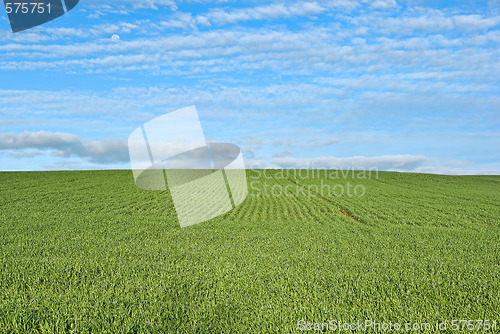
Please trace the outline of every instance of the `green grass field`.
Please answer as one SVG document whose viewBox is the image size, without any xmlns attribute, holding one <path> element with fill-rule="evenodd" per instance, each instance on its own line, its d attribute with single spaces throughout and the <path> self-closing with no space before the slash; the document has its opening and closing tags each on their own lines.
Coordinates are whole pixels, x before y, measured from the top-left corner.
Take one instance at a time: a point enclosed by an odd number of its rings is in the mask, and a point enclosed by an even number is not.
<svg viewBox="0 0 500 334">
<path fill-rule="evenodd" d="M 249 170 L 249 197 L 237 208 L 215 219 L 182 229 L 178 225 L 176 214 L 168 191 L 145 191 L 136 187 L 130 171 L 0 172 L 0 332 L 68 332 L 243 333 L 296 332 L 299 319 L 312 323 L 339 320 L 343 322 L 369 319 L 380 322 L 432 322 L 456 319 L 487 319 L 500 321 L 500 176 L 447 176 L 382 172 L 363 177 L 351 173 L 335 175 L 328 171 L 313 175 L 307 173 Z M 348 183 L 364 196 L 337 196 L 342 188 L 347 190 Z"/>
</svg>

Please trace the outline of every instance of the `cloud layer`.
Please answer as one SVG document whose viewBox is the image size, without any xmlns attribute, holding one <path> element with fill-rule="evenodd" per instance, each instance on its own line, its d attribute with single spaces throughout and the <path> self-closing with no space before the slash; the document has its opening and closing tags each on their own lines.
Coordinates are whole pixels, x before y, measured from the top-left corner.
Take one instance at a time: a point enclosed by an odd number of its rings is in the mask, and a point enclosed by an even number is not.
<svg viewBox="0 0 500 334">
<path fill-rule="evenodd" d="M 327 166 L 371 165 L 384 169 L 461 173 L 475 170 L 479 173 L 499 170 L 500 154 L 496 148 L 500 139 L 500 84 L 500 7 L 493 2 L 440 2 L 431 6 L 429 1 L 364 0 L 262 1 L 149 0 L 145 1 L 120 0 L 102 1 L 90 0 L 82 3 L 65 18 L 19 34 L 11 34 L 6 20 L 0 21 L 0 138 L 0 151 L 8 166 L 47 154 L 47 165 L 56 166 L 67 158 L 68 166 L 127 164 L 125 140 L 133 129 L 158 115 L 193 104 L 197 105 L 206 135 L 214 140 L 239 143 L 249 162 L 257 162 L 263 166 L 302 166 L 310 161 Z M 120 41 L 110 40 L 113 34 L 120 34 Z"/>
</svg>

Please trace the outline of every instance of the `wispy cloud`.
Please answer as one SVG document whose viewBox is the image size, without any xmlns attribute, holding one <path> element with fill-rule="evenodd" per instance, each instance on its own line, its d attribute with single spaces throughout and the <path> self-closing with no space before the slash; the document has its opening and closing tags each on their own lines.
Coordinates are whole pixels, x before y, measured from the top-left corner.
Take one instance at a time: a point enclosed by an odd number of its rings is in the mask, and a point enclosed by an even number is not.
<svg viewBox="0 0 500 334">
<path fill-rule="evenodd" d="M 128 15 L 134 12 L 134 11 L 147 9 L 156 11 L 163 7 L 166 7 L 173 11 L 177 10 L 177 3 L 172 0 L 109 0 L 105 1 L 93 0 L 88 0 L 87 5 L 89 9 L 89 18 L 97 19 L 110 14 L 117 14 Z"/>
<path fill-rule="evenodd" d="M 386 9 L 395 7 L 397 5 L 396 0 L 375 0 L 371 5 L 371 7 L 375 9 Z"/>
<path fill-rule="evenodd" d="M 0 91 L 0 130 L 19 142 L 27 143 L 29 135 L 20 136 L 26 130 L 41 141 L 40 128 L 51 134 L 75 134 L 76 142 L 63 142 L 69 138 L 60 137 L 64 147 L 26 147 L 2 149 L 12 156 L 61 155 L 91 163 L 106 161 L 104 153 L 98 157 L 99 148 L 114 146 L 97 138 L 110 137 L 120 141 L 140 124 L 160 114 L 193 104 L 198 106 L 206 134 L 216 140 L 224 138 L 242 138 L 240 145 L 252 160 L 265 164 L 285 163 L 285 157 L 294 157 L 289 163 L 299 165 L 304 157 L 317 156 L 327 165 L 346 164 L 342 157 L 358 156 L 358 162 L 398 169 L 396 156 L 408 170 L 450 170 L 454 167 L 432 159 L 443 156 L 451 161 L 463 160 L 478 163 L 460 169 L 494 170 L 498 155 L 493 148 L 499 136 L 483 136 L 499 128 L 500 88 L 500 11 L 492 3 L 462 5 L 458 2 L 431 7 L 429 1 L 361 0 L 317 0 L 256 2 L 131 0 L 94 1 L 87 0 L 68 16 L 72 20 L 59 20 L 19 34 L 12 34 L 5 21 L 0 36 L 0 71 L 3 81 Z M 120 41 L 111 41 L 112 34 L 120 34 Z"/>
<path fill-rule="evenodd" d="M 298 16 L 308 16 L 320 14 L 327 9 L 316 2 L 299 2 L 294 4 L 272 4 L 264 6 L 252 7 L 242 9 L 228 10 L 230 11 L 219 9 L 213 10 L 207 14 L 198 16 L 197 20 L 207 25 L 208 23 L 217 25 L 232 24 L 239 22 L 243 22 L 251 20 L 266 20 L 282 18 L 288 18 Z"/>
</svg>

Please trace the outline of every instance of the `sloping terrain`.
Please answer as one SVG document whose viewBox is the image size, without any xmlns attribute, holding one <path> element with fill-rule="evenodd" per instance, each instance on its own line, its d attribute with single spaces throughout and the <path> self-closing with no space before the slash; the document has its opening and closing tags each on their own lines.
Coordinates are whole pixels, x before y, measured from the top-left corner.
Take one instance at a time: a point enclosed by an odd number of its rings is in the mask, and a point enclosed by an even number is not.
<svg viewBox="0 0 500 334">
<path fill-rule="evenodd" d="M 298 330 L 298 321 L 314 322 L 370 320 L 381 322 L 432 322 L 456 319 L 500 319 L 500 176 L 448 176 L 381 172 L 362 175 L 355 172 L 305 171 L 249 170 L 249 194 L 246 200 L 232 211 L 206 222 L 181 230 L 168 191 L 146 191 L 136 187 L 130 171 L 103 171 L 0 173 L 0 332 L 22 332 L 34 330 L 50 332 L 292 332 Z"/>
</svg>

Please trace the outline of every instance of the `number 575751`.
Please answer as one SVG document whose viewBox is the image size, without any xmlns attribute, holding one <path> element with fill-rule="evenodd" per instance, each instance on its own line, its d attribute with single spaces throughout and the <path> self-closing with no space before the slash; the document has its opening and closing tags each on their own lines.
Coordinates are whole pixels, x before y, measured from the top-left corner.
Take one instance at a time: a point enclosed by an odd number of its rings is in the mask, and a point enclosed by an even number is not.
<svg viewBox="0 0 500 334">
<path fill-rule="evenodd" d="M 6 3 L 5 4 L 7 14 L 16 13 L 28 14 L 32 14 L 36 13 L 41 14 L 46 13 L 44 12 L 50 13 L 51 7 L 50 8 L 50 3 L 46 4 L 42 3 L 28 3 L 14 2 L 12 3 L 8 2 Z"/>
</svg>

